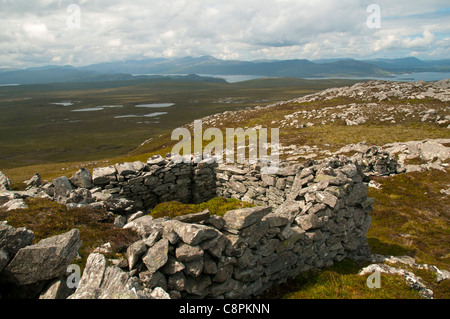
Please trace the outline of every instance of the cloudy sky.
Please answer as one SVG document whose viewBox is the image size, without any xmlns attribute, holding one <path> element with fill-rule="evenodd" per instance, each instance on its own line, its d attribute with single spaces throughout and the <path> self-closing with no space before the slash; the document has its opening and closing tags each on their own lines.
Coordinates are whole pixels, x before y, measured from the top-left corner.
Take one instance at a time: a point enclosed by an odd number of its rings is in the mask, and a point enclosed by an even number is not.
<svg viewBox="0 0 450 319">
<path fill-rule="evenodd" d="M 63 65 L 70 64 L 77 66 L 101 62 L 154 57 L 174 57 L 210 55 L 222 59 L 256 60 L 261 59 L 314 59 L 348 57 L 359 59 L 368 58 L 391 58 L 414 56 L 423 59 L 450 59 L 450 4 L 448 0 L 409 1 L 405 0 L 240 0 L 37 0 L 0 0 L 0 67 L 24 67 L 51 64 Z M 369 4 L 376 4 L 381 10 L 378 21 L 377 11 L 367 11 Z"/>
</svg>

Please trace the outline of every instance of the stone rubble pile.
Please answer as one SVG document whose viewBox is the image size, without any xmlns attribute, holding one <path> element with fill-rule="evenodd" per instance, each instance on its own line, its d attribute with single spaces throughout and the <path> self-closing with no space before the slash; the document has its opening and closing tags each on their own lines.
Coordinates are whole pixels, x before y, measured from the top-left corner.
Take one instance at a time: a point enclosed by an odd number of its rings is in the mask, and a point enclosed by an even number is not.
<svg viewBox="0 0 450 319">
<path fill-rule="evenodd" d="M 364 142 L 348 145 L 335 152 L 335 155 L 355 153 L 350 159 L 362 168 L 367 175 L 388 175 L 426 170 L 431 169 L 445 170 L 448 166 L 447 160 L 450 158 L 450 143 L 450 139 L 429 139 L 431 140 L 389 143 L 382 146 L 372 146 L 368 145 Z M 421 164 L 412 164 L 407 161 L 418 160 L 424 163 Z"/>
</svg>

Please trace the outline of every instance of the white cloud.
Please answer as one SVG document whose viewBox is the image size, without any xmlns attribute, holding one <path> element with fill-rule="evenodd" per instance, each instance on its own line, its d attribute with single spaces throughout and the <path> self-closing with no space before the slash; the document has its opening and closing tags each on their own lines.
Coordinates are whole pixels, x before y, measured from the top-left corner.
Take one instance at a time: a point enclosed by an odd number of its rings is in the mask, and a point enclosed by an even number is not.
<svg viewBox="0 0 450 319">
<path fill-rule="evenodd" d="M 54 35 L 50 33 L 49 32 L 46 25 L 43 23 L 26 23 L 22 26 L 26 36 L 33 40 L 35 39 L 39 41 L 54 41 L 55 39 Z"/>
<path fill-rule="evenodd" d="M 374 1 L 344 0 L 340 1 L 324 0 L 238 0 L 218 1 L 198 0 L 194 1 L 180 0 L 163 1 L 155 0 L 116 1 L 84 0 L 77 1 L 81 11 L 81 29 L 68 29 L 67 24 L 68 14 L 66 10 L 71 1 L 49 0 L 0 0 L 0 66 L 9 66 L 55 62 L 82 65 L 105 61 L 162 56 L 211 55 L 224 59 L 274 59 L 352 57 L 358 58 L 375 57 L 398 57 L 405 54 L 419 53 L 421 58 L 449 58 L 449 47 L 443 39 L 450 37 L 450 13 L 437 12 L 448 7 L 447 1 L 406 1 L 376 0 L 381 7 L 382 29 L 369 29 L 366 24 L 368 14 L 365 8 Z"/>
<path fill-rule="evenodd" d="M 435 40 L 434 34 L 429 31 L 424 31 L 423 36 L 424 37 L 417 37 L 413 39 L 409 38 L 403 40 L 403 43 L 404 47 L 409 48 L 427 47 L 433 44 Z"/>
</svg>

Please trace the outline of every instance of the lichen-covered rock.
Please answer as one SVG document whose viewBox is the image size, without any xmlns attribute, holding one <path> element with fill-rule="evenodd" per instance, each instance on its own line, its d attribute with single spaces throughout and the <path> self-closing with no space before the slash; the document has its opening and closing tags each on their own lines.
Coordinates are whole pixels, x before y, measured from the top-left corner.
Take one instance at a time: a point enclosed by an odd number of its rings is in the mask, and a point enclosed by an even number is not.
<svg viewBox="0 0 450 319">
<path fill-rule="evenodd" d="M 12 199 L 7 202 L 0 207 L 6 209 L 6 211 L 10 211 L 20 209 L 27 209 L 28 207 L 24 200 L 19 198 L 20 199 Z"/>
<path fill-rule="evenodd" d="M 169 245 L 169 241 L 166 239 L 162 239 L 156 243 L 151 247 L 147 251 L 142 258 L 142 260 L 150 273 L 153 273 L 165 265 L 168 260 Z"/>
<path fill-rule="evenodd" d="M 77 172 L 74 173 L 70 179 L 70 182 L 75 186 L 79 188 L 83 188 L 90 189 L 93 187 L 92 176 L 88 170 L 84 168 L 80 168 Z"/>
<path fill-rule="evenodd" d="M 92 177 L 94 186 L 95 185 L 103 185 L 107 184 L 112 181 L 115 181 L 117 172 L 115 167 L 111 165 L 112 166 L 95 168 L 94 167 Z"/>
<path fill-rule="evenodd" d="M 171 228 L 180 238 L 183 242 L 189 245 L 197 245 L 202 241 L 216 237 L 218 235 L 217 230 L 211 227 L 203 225 L 195 224 L 190 224 L 177 221 L 174 220 L 170 222 Z"/>
<path fill-rule="evenodd" d="M 53 279 L 65 274 L 67 267 L 72 261 L 76 255 L 81 244 L 79 229 L 74 229 L 64 234 L 55 236 L 49 238 L 43 239 L 38 243 L 34 245 L 30 245 L 20 249 L 4 270 L 2 274 L 5 280 L 20 285 L 27 285 L 47 280 Z"/>
<path fill-rule="evenodd" d="M 4 173 L 0 171 L 0 191 L 5 190 L 10 190 L 10 185 L 11 183 L 9 179 Z"/>
<path fill-rule="evenodd" d="M 225 221 L 227 227 L 238 230 L 248 227 L 260 220 L 266 215 L 272 211 L 272 207 L 264 206 L 266 207 L 258 207 L 239 209 L 228 211 L 224 216 Z"/>
<path fill-rule="evenodd" d="M 11 259 L 21 248 L 32 245 L 33 241 L 35 237 L 34 232 L 23 227 L 15 228 L 7 224 L 7 222 L 0 222 L 0 249 L 6 252 Z"/>
<path fill-rule="evenodd" d="M 53 180 L 52 184 L 54 185 L 54 198 L 58 201 L 62 200 L 68 197 L 69 197 L 70 193 L 73 189 L 73 188 L 69 180 L 66 176 L 62 176 Z"/>
<path fill-rule="evenodd" d="M 135 231 L 144 239 L 151 235 L 153 233 L 158 233 L 161 235 L 164 227 L 161 221 L 156 221 L 153 217 L 149 215 L 145 215 L 132 221 L 132 222 L 127 223 L 123 228 L 127 229 L 131 229 Z"/>
</svg>

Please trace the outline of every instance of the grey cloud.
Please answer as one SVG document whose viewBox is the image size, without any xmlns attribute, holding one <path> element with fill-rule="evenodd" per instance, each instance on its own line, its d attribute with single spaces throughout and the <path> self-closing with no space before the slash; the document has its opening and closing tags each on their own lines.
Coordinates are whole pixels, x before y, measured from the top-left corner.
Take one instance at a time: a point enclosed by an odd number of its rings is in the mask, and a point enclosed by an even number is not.
<svg viewBox="0 0 450 319">
<path fill-rule="evenodd" d="M 330 0 L 312 1 L 286 0 L 282 1 L 268 0 L 189 1 L 185 0 L 168 1 L 120 0 L 112 1 L 91 0 L 65 1 L 39 0 L 35 1 L 15 0 L 0 0 L 0 66 L 47 61 L 55 61 L 59 63 L 89 64 L 104 61 L 143 57 L 199 55 L 209 54 L 222 58 L 259 59 L 288 58 L 365 57 L 373 56 L 406 54 L 417 51 L 424 57 L 428 55 L 435 57 L 439 54 L 441 58 L 448 57 L 448 50 L 438 49 L 439 44 L 438 37 L 432 38 L 437 32 L 448 38 L 450 31 L 447 14 L 433 14 L 446 7 L 446 1 L 413 2 L 409 1 L 374 0 L 360 1 L 354 0 L 334 1 Z M 375 30 L 366 27 L 367 5 L 376 1 L 382 8 L 382 29 Z M 81 10 L 81 29 L 69 29 L 66 24 L 68 16 L 66 9 L 70 3 L 77 3 Z M 8 56 L 8 52 L 14 52 L 14 56 Z M 429 15 L 420 15 L 428 11 Z"/>
</svg>

